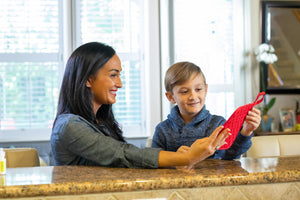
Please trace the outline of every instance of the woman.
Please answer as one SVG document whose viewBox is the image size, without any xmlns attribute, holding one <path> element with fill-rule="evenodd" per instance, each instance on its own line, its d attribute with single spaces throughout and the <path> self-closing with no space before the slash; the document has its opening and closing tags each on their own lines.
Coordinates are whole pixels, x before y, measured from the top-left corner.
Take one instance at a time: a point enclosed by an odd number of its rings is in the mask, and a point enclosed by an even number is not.
<svg viewBox="0 0 300 200">
<path fill-rule="evenodd" d="M 91 42 L 81 46 L 74 51 L 68 60 L 65 71 L 60 92 L 57 114 L 53 127 L 51 138 L 51 147 L 55 165 L 85 165 L 119 167 L 140 168 L 152 168 L 187 165 L 191 166 L 213 154 L 217 148 L 225 143 L 225 139 L 230 135 L 229 130 L 222 130 L 222 126 L 218 127 L 210 137 L 195 141 L 189 149 L 181 148 L 176 152 L 163 151 L 157 148 L 150 148 L 140 149 L 133 145 L 126 143 L 122 135 L 122 132 L 115 119 L 112 110 L 112 104 L 116 102 L 116 91 L 123 86 L 120 77 L 120 73 L 122 69 L 120 60 L 112 47 L 98 42 Z"/>
</svg>

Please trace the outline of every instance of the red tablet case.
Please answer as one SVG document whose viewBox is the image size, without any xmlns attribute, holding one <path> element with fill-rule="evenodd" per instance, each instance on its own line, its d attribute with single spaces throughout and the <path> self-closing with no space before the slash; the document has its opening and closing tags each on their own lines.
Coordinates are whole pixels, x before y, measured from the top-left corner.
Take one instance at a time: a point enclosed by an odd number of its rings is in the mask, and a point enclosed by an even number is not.
<svg viewBox="0 0 300 200">
<path fill-rule="evenodd" d="M 247 115 L 250 110 L 256 105 L 262 102 L 264 98 L 265 94 L 265 92 L 260 92 L 262 93 L 259 93 L 256 99 L 253 103 L 247 104 L 236 109 L 234 112 L 227 121 L 223 124 L 224 128 L 229 128 L 230 130 L 231 135 L 225 140 L 227 143 L 220 147 L 219 150 L 224 150 L 230 148 L 236 138 L 237 135 L 240 130 Z"/>
</svg>

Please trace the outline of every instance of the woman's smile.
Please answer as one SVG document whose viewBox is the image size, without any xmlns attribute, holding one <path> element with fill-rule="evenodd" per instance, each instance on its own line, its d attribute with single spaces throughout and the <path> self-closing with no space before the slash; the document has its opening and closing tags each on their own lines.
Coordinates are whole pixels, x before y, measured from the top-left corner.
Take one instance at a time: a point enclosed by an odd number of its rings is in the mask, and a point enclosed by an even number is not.
<svg viewBox="0 0 300 200">
<path fill-rule="evenodd" d="M 110 93 L 111 95 L 116 96 L 117 94 L 116 95 L 117 91 L 118 90 L 111 90 Z"/>
</svg>

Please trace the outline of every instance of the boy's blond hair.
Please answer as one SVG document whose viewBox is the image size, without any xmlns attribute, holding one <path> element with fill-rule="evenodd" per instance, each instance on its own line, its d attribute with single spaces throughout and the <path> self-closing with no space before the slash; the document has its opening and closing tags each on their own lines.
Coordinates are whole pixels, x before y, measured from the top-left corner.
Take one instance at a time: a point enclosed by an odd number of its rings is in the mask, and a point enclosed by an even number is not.
<svg viewBox="0 0 300 200">
<path fill-rule="evenodd" d="M 204 84 L 206 85 L 206 80 L 204 75 L 202 71 L 201 72 L 201 68 L 193 63 L 189 62 L 179 62 L 170 66 L 165 75 L 165 88 L 167 92 L 171 92 L 172 93 L 173 88 L 177 85 L 183 84 L 185 82 L 191 78 L 191 76 L 196 75 L 202 75 L 202 76 L 204 80 Z"/>
</svg>

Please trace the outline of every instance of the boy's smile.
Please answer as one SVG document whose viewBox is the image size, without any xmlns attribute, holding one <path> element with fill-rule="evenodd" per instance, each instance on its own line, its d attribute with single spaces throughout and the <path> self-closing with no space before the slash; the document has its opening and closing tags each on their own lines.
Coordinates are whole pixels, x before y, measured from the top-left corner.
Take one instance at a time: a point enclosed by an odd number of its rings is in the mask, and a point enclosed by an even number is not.
<svg viewBox="0 0 300 200">
<path fill-rule="evenodd" d="M 202 109 L 205 104 L 205 100 L 207 92 L 207 85 L 204 84 L 204 79 L 202 75 L 201 74 L 197 74 L 192 76 L 191 77 L 191 78 L 185 82 L 183 84 L 174 86 L 174 87 L 171 94 L 171 92 L 166 92 L 166 95 L 169 101 L 174 104 L 177 103 L 178 106 L 180 111 L 181 116 L 186 123 L 189 123 Z"/>
</svg>

